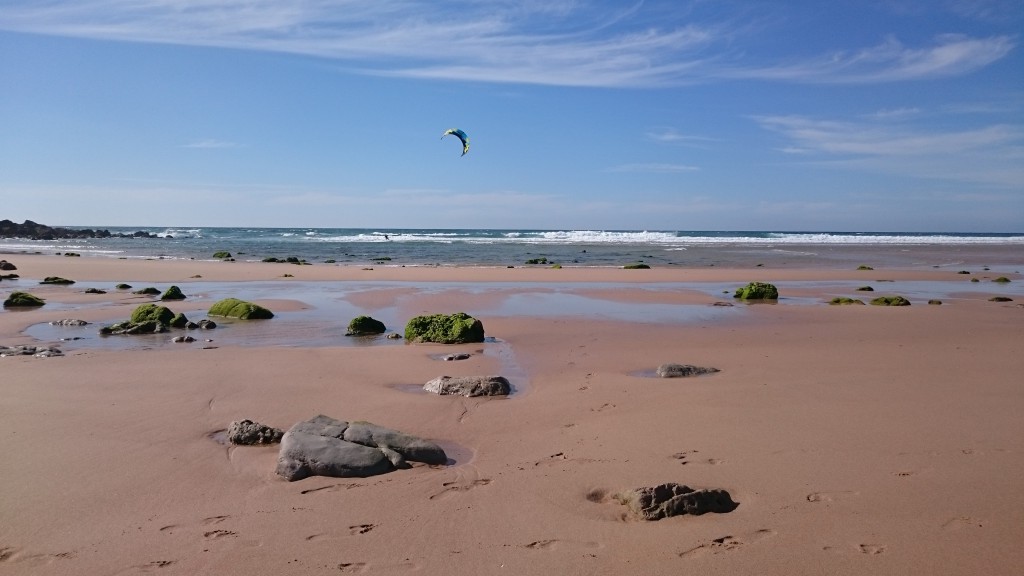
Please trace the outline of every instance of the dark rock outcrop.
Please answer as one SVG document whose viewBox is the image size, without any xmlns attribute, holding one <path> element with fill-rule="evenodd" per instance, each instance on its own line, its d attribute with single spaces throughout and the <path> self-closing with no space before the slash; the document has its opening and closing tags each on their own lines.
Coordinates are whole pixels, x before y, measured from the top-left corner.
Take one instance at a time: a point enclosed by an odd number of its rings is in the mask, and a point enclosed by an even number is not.
<svg viewBox="0 0 1024 576">
<path fill-rule="evenodd" d="M 386 330 L 384 323 L 369 316 L 361 315 L 351 320 L 348 325 L 346 335 L 349 336 L 357 336 L 383 334 Z"/>
<path fill-rule="evenodd" d="M 269 319 L 274 317 L 274 314 L 268 309 L 253 303 L 234 298 L 225 298 L 213 304 L 208 311 L 208 315 L 213 316 L 219 316 L 236 318 L 245 320 L 248 319 Z"/>
<path fill-rule="evenodd" d="M 769 283 L 755 282 L 750 282 L 747 286 L 738 288 L 734 294 L 734 298 L 745 300 L 778 300 L 778 291 L 775 286 Z"/>
<path fill-rule="evenodd" d="M 511 386 L 508 380 L 501 376 L 492 375 L 490 376 L 472 376 L 462 377 L 440 376 L 431 380 L 424 385 L 424 390 L 441 395 L 459 395 L 469 397 L 507 395 L 511 393 Z"/>
<path fill-rule="evenodd" d="M 628 507 L 635 514 L 643 519 L 652 521 L 684 514 L 699 515 L 711 512 L 718 513 L 731 512 L 738 506 L 727 491 L 719 489 L 706 489 L 696 490 L 687 486 L 675 483 L 667 483 L 653 487 L 643 487 L 621 493 L 616 496 L 617 500 Z"/>
<path fill-rule="evenodd" d="M 112 237 L 125 238 L 157 238 L 158 235 L 142 231 L 138 231 L 129 234 L 121 233 L 112 233 L 108 230 L 76 229 L 49 226 L 36 223 L 30 220 L 25 220 L 21 225 L 9 220 L 0 220 L 0 237 L 7 238 L 21 238 L 37 240 L 73 239 L 88 238 L 108 238 Z"/>
<path fill-rule="evenodd" d="M 660 365 L 656 370 L 656 375 L 661 378 L 672 378 L 689 377 L 709 374 L 719 372 L 719 369 L 712 367 L 703 367 L 684 364 L 669 363 Z"/>
<path fill-rule="evenodd" d="M 0 346 L 0 357 L 11 356 L 28 355 L 38 357 L 50 357 L 63 356 L 63 352 L 59 348 L 53 347 L 47 347 L 27 345 L 20 345 L 18 346 Z"/>
</svg>

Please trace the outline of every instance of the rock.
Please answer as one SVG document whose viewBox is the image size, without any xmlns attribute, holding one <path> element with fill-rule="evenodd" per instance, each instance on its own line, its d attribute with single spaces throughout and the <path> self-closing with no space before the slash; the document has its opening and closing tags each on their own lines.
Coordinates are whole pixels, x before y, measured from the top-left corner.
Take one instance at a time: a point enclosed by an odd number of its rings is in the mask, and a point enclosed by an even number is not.
<svg viewBox="0 0 1024 576">
<path fill-rule="evenodd" d="M 175 314 L 172 319 L 168 322 L 169 326 L 176 328 L 186 328 L 191 322 L 187 318 L 184 313 L 178 312 L 180 313 Z"/>
<path fill-rule="evenodd" d="M 335 477 L 365 477 L 379 474 L 408 466 L 407 461 L 425 461 L 430 464 L 439 464 L 447 462 L 447 457 L 441 448 L 428 441 L 366 422 L 351 423 L 320 415 L 309 420 L 297 423 L 282 436 L 276 472 L 290 482 L 315 475 Z"/>
<path fill-rule="evenodd" d="M 508 380 L 501 376 L 476 376 L 462 377 L 440 376 L 424 384 L 424 390 L 442 395 L 459 395 L 468 397 L 509 395 L 511 391 L 511 386 Z"/>
<path fill-rule="evenodd" d="M 733 511 L 737 506 L 727 491 L 719 489 L 706 489 L 696 490 L 684 485 L 673 483 L 668 483 L 653 487 L 642 487 L 616 495 L 617 500 L 628 507 L 635 514 L 646 520 L 652 521 L 683 514 L 698 515 L 711 512 L 724 513 Z"/>
<path fill-rule="evenodd" d="M 130 317 L 130 322 L 134 324 L 140 324 L 148 322 L 157 322 L 168 326 L 175 317 L 175 313 L 165 306 L 150 303 L 138 306 L 132 313 Z"/>
<path fill-rule="evenodd" d="M 457 353 L 453 354 L 450 354 L 443 357 L 443 361 L 457 361 L 469 359 L 472 355 L 469 353 Z"/>
<path fill-rule="evenodd" d="M 6 307 L 37 307 L 45 305 L 45 301 L 42 299 L 31 294 L 24 292 L 17 291 L 11 293 L 8 298 L 4 301 L 3 306 Z"/>
<path fill-rule="evenodd" d="M 56 326 L 83 326 L 89 324 L 88 322 L 80 319 L 63 319 L 59 320 L 51 321 L 48 324 Z"/>
<path fill-rule="evenodd" d="M 275 316 L 270 310 L 261 306 L 234 298 L 228 298 L 219 301 L 212 305 L 208 312 L 208 315 L 229 317 L 241 319 L 269 319 Z"/>
<path fill-rule="evenodd" d="M 989 297 L 989 301 L 994 302 L 1012 302 L 1013 300 L 1012 298 L 1003 296 L 994 296 L 990 298 Z"/>
<path fill-rule="evenodd" d="M 50 284 L 67 285 L 74 284 L 76 281 L 63 278 L 61 277 L 52 276 L 46 277 L 39 283 L 41 284 Z"/>
<path fill-rule="evenodd" d="M 717 301 L 712 304 L 712 306 L 721 307 L 731 307 L 735 305 L 731 303 L 723 301 Z"/>
<path fill-rule="evenodd" d="M 930 299 L 928 302 L 929 305 L 942 305 L 942 301 L 938 299 Z"/>
<path fill-rule="evenodd" d="M 402 337 L 403 336 L 397 333 L 388 333 L 385 337 L 385 338 L 390 339 L 401 339 Z"/>
<path fill-rule="evenodd" d="M 191 336 L 177 336 L 171 339 L 173 343 L 190 343 L 195 342 L 195 338 Z"/>
<path fill-rule="evenodd" d="M 858 291 L 866 291 L 871 292 L 869 291 L 874 291 L 873 287 L 869 286 L 862 286 L 855 289 Z"/>
<path fill-rule="evenodd" d="M 734 295 L 734 298 L 745 300 L 778 300 L 778 289 L 773 285 L 768 283 L 756 282 L 750 282 L 747 286 L 737 289 Z"/>
<path fill-rule="evenodd" d="M 232 254 L 228 251 L 217 251 L 211 256 L 215 259 L 228 259 L 232 258 Z"/>
<path fill-rule="evenodd" d="M 656 376 L 663 378 L 671 378 L 688 377 L 714 373 L 719 372 L 719 369 L 711 367 L 702 367 L 691 365 L 670 363 L 660 365 L 656 370 Z"/>
<path fill-rule="evenodd" d="M 0 260 L 0 270 L 8 271 L 17 270 L 17 267 L 13 264 L 5 260 Z"/>
<path fill-rule="evenodd" d="M 20 356 L 25 355 L 39 357 L 54 357 L 63 356 L 63 352 L 59 348 L 53 347 L 40 347 L 29 345 L 9 346 L 0 346 L 0 357 L 11 356 Z"/>
<path fill-rule="evenodd" d="M 159 288 L 151 287 L 148 287 L 132 292 L 132 294 L 141 295 L 155 295 L 160 294 Z"/>
<path fill-rule="evenodd" d="M 342 435 L 344 440 L 367 446 L 374 446 L 382 449 L 390 449 L 401 455 L 405 460 L 433 464 L 443 464 L 447 462 L 447 456 L 441 447 L 432 442 L 367 422 L 352 422 Z"/>
<path fill-rule="evenodd" d="M 462 312 L 449 315 L 441 314 L 419 316 L 415 317 L 408 322 L 405 329 L 405 339 L 412 342 L 431 342 L 447 344 L 474 342 L 484 342 L 484 327 L 480 321 Z"/>
<path fill-rule="evenodd" d="M 851 298 L 847 297 L 835 297 L 830 300 L 829 305 L 862 305 L 865 303 L 858 299 Z"/>
<path fill-rule="evenodd" d="M 349 336 L 354 336 L 380 334 L 384 333 L 386 329 L 385 325 L 381 322 L 369 316 L 361 315 L 351 320 L 348 325 L 346 335 Z"/>
<path fill-rule="evenodd" d="M 130 234 L 118 233 L 112 233 L 107 230 L 75 229 L 52 227 L 36 223 L 30 220 L 26 220 L 20 225 L 8 219 L 0 220 L 0 237 L 9 238 L 24 238 L 38 240 L 47 240 L 81 238 L 109 238 L 113 237 L 122 238 L 140 237 L 155 238 L 158 236 L 141 230 Z"/>
<path fill-rule="evenodd" d="M 992 280 L 993 282 L 1000 283 L 1007 283 L 1011 282 L 1011 280 L 1003 275 Z"/>
<path fill-rule="evenodd" d="M 870 300 L 871 305 L 890 306 L 909 306 L 911 305 L 910 301 L 903 297 L 898 295 L 896 296 L 883 296 Z"/>
<path fill-rule="evenodd" d="M 283 431 L 279 429 L 263 425 L 247 419 L 239 421 L 232 421 L 228 428 L 227 435 L 227 439 L 231 444 L 240 445 L 259 445 L 280 443 L 283 436 Z"/>
<path fill-rule="evenodd" d="M 178 286 L 172 285 L 163 293 L 160 299 L 163 300 L 182 300 L 186 298 Z"/>
<path fill-rule="evenodd" d="M 104 290 L 93 287 L 91 287 L 84 290 L 84 293 L 91 294 L 106 294 L 106 291 Z"/>
<path fill-rule="evenodd" d="M 132 286 L 126 283 L 120 283 L 115 286 L 116 289 L 121 290 L 128 290 L 132 288 Z"/>
<path fill-rule="evenodd" d="M 650 265 L 643 263 L 635 263 L 633 264 L 628 264 L 623 266 L 623 269 L 651 269 Z"/>
</svg>

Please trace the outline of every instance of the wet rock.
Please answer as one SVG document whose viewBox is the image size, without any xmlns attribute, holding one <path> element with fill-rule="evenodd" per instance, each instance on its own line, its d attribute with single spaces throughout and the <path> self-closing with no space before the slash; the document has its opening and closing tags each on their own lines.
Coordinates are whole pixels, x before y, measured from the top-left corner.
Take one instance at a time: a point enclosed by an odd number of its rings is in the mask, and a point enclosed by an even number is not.
<svg viewBox="0 0 1024 576">
<path fill-rule="evenodd" d="M 485 333 L 482 323 L 477 319 L 462 312 L 449 315 L 441 314 L 419 316 L 415 317 L 408 322 L 405 329 L 405 339 L 411 342 L 430 342 L 448 344 L 475 342 L 484 342 Z"/>
<path fill-rule="evenodd" d="M 6 271 L 10 271 L 17 270 L 17 267 L 13 264 L 5 260 L 0 260 L 0 270 Z"/>
<path fill-rule="evenodd" d="M 271 427 L 246 419 L 238 421 L 232 421 L 227 432 L 227 439 L 231 444 L 240 445 L 256 445 L 275 444 L 280 442 L 283 436 L 283 431 L 279 429 Z"/>
<path fill-rule="evenodd" d="M 625 505 L 636 515 L 646 520 L 652 521 L 684 514 L 699 515 L 711 512 L 718 513 L 727 513 L 732 511 L 738 506 L 727 491 L 719 489 L 705 489 L 697 490 L 681 484 L 667 483 L 653 487 L 643 487 L 617 494 L 616 498 L 621 504 Z"/>
<path fill-rule="evenodd" d="M 450 354 L 443 357 L 443 361 L 457 361 L 469 359 L 472 355 L 469 353 L 457 353 L 453 354 Z"/>
<path fill-rule="evenodd" d="M 39 357 L 56 357 L 63 356 L 63 352 L 59 348 L 53 347 L 40 347 L 29 345 L 21 345 L 17 346 L 0 346 L 0 357 L 13 356 L 21 356 L 25 355 Z"/>
<path fill-rule="evenodd" d="M 380 334 L 384 333 L 386 330 L 384 323 L 369 316 L 362 315 L 351 320 L 347 327 L 346 336 L 356 336 Z"/>
<path fill-rule="evenodd" d="M 776 287 L 770 283 L 754 282 L 750 282 L 746 287 L 737 288 L 733 298 L 745 300 L 778 300 L 778 291 Z"/>
<path fill-rule="evenodd" d="M 684 364 L 669 363 L 660 365 L 656 370 L 656 375 L 661 378 L 672 378 L 689 377 L 715 373 L 721 371 L 713 367 L 703 367 Z"/>
<path fill-rule="evenodd" d="M 490 376 L 472 376 L 462 377 L 440 376 L 431 380 L 424 385 L 424 390 L 441 395 L 459 395 L 468 397 L 509 395 L 511 391 L 511 386 L 508 380 L 502 376 L 492 375 Z"/>
<path fill-rule="evenodd" d="M 220 316 L 236 318 L 244 320 L 253 319 L 270 319 L 275 316 L 269 309 L 250 302 L 244 301 L 234 298 L 227 298 L 219 301 L 212 305 L 208 312 L 209 316 Z"/>
<path fill-rule="evenodd" d="M 52 321 L 49 322 L 50 325 L 59 326 L 83 326 L 89 324 L 88 322 L 80 319 L 72 319 L 64 319 Z"/>
<path fill-rule="evenodd" d="M 41 298 L 25 292 L 16 291 L 11 293 L 7 299 L 3 303 L 3 307 L 37 307 L 45 305 L 45 301 Z"/>
</svg>

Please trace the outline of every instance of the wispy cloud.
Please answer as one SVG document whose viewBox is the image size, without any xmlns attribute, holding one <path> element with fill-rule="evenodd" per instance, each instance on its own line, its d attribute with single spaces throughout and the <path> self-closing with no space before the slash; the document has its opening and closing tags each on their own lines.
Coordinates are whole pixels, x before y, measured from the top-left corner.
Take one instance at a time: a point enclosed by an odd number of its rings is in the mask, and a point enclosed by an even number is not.
<svg viewBox="0 0 1024 576">
<path fill-rule="evenodd" d="M 665 163 L 634 163 L 630 164 L 626 164 L 613 167 L 608 170 L 610 172 L 629 172 L 652 173 L 681 173 L 699 171 L 699 167 L 689 165 Z"/>
<path fill-rule="evenodd" d="M 467 2 L 396 0 L 294 0 L 54 0 L 3 7 L 0 30 L 122 41 L 163 43 L 301 54 L 339 61 L 354 72 L 402 77 L 569 86 L 642 87 L 688 84 L 738 78 L 798 82 L 861 83 L 901 81 L 969 73 L 1001 59 L 1016 45 L 1008 36 L 971 37 L 956 35 L 939 36 L 930 46 L 908 47 L 892 37 L 878 46 L 831 52 L 780 63 L 747 55 L 737 31 L 759 28 L 699 3 L 687 4 L 649 0 L 626 5 L 582 0 L 496 0 Z"/>
<path fill-rule="evenodd" d="M 184 148 L 207 149 L 216 149 L 233 148 L 240 147 L 237 143 L 213 139 L 203 139 L 180 145 Z"/>
<path fill-rule="evenodd" d="M 685 134 L 674 128 L 660 128 L 662 129 L 650 130 L 644 134 L 648 139 L 656 142 L 689 145 L 704 145 L 718 140 L 714 138 L 689 134 Z"/>
<path fill-rule="evenodd" d="M 771 66 L 740 68 L 722 71 L 722 75 L 727 77 L 769 80 L 783 80 L 812 83 L 861 84 L 916 80 L 960 75 L 976 71 L 1006 56 L 1017 45 L 1009 36 L 995 36 L 984 38 L 976 38 L 960 35 L 947 34 L 937 37 L 933 45 L 920 48 L 908 47 L 892 36 L 876 46 L 856 51 L 831 53 L 815 58 Z"/>
<path fill-rule="evenodd" d="M 754 118 L 763 128 L 781 134 L 788 142 L 781 151 L 809 156 L 816 160 L 847 168 L 903 174 L 916 177 L 985 184 L 1024 189 L 1024 168 L 1024 164 L 1016 161 L 1024 147 L 1024 128 L 1016 125 L 998 124 L 962 130 L 939 130 L 908 124 L 893 123 L 887 119 L 852 121 L 823 120 L 791 115 L 787 116 L 763 116 Z"/>
</svg>

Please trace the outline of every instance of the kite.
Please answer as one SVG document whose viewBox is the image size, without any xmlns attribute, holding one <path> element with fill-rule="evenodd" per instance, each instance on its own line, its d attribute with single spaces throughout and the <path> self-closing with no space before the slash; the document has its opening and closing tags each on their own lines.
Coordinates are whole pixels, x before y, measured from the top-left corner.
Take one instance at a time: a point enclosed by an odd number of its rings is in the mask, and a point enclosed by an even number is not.
<svg viewBox="0 0 1024 576">
<path fill-rule="evenodd" d="M 469 148 L 469 139 L 465 132 L 460 129 L 454 128 L 445 131 L 443 135 L 442 134 L 442 139 L 449 134 L 454 135 L 461 141 L 463 146 L 463 150 L 462 154 L 463 156 L 468 152 Z"/>
</svg>

